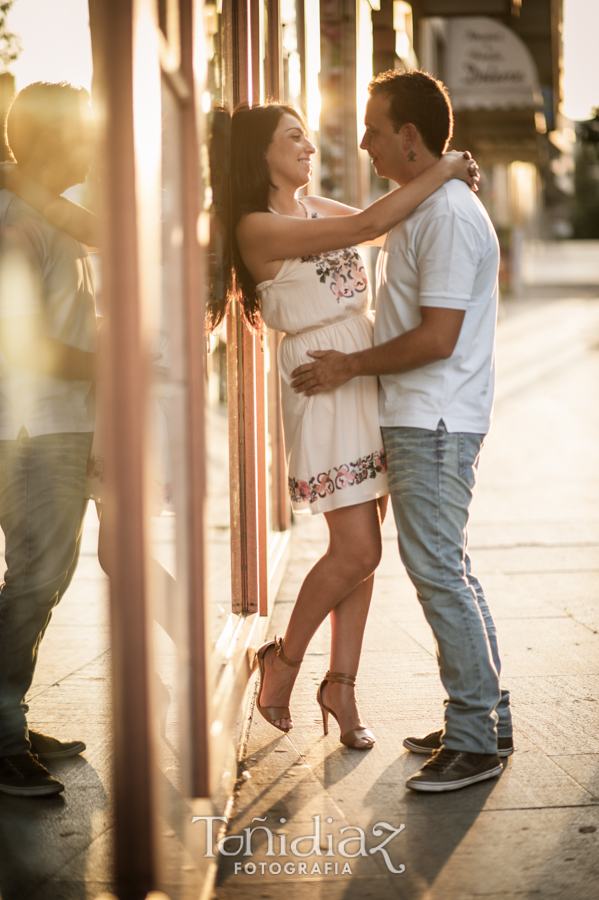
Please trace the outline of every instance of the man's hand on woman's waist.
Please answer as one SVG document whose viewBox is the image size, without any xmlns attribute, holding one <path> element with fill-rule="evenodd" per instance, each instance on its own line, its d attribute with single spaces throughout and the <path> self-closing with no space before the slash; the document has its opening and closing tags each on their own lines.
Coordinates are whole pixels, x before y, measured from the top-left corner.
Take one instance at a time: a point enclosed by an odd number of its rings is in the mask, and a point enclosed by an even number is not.
<svg viewBox="0 0 599 900">
<path fill-rule="evenodd" d="M 304 393 L 309 396 L 337 388 L 354 377 L 368 375 L 373 376 L 403 373 L 450 357 L 453 353 L 459 337 L 465 314 L 464 310 L 440 307 L 421 307 L 422 321 L 418 326 L 387 342 L 352 354 L 345 354 L 335 350 L 323 351 L 309 351 L 308 355 L 314 358 L 315 362 L 302 365 L 293 371 L 291 386 L 298 393 Z"/>
<path fill-rule="evenodd" d="M 308 355 L 314 358 L 315 362 L 302 365 L 293 371 L 291 385 L 296 393 L 304 393 L 308 396 L 337 388 L 356 376 L 357 372 L 352 364 L 354 357 L 359 357 L 359 353 L 347 354 L 334 350 L 326 351 L 308 351 Z"/>
</svg>

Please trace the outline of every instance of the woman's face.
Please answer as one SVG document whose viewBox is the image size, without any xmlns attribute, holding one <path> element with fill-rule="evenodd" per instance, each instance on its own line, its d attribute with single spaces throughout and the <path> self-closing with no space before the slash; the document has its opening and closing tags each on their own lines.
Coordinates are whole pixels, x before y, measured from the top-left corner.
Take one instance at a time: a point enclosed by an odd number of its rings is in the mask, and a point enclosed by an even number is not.
<svg viewBox="0 0 599 900">
<path fill-rule="evenodd" d="M 272 182 L 279 187 L 286 184 L 295 189 L 303 186 L 309 182 L 312 174 L 312 166 L 311 157 L 316 152 L 316 148 L 309 140 L 300 121 L 293 114 L 283 113 L 266 153 L 266 159 L 269 169 Z"/>
</svg>

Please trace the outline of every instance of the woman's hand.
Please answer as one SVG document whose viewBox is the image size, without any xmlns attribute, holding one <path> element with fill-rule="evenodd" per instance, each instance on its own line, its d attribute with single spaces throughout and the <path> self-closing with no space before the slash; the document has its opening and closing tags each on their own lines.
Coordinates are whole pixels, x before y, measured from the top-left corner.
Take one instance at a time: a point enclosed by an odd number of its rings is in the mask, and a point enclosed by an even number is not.
<svg viewBox="0 0 599 900">
<path fill-rule="evenodd" d="M 478 184 L 480 180 L 479 168 L 476 162 L 468 151 L 464 152 L 456 151 L 447 151 L 441 158 L 441 164 L 447 167 L 448 179 L 456 178 L 465 182 L 474 192 L 478 191 Z"/>
</svg>

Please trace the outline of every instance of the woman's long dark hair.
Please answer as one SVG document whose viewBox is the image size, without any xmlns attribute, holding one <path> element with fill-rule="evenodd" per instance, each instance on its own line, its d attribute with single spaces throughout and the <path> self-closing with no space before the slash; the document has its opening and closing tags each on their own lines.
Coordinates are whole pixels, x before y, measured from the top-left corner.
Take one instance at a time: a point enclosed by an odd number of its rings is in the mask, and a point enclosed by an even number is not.
<svg viewBox="0 0 599 900">
<path fill-rule="evenodd" d="M 280 120 L 285 113 L 293 115 L 305 128 L 301 115 L 292 107 L 284 104 L 271 103 L 261 106 L 240 105 L 234 111 L 231 122 L 230 179 L 230 207 L 229 230 L 232 264 L 231 276 L 228 280 L 228 290 L 211 294 L 208 305 L 208 328 L 213 331 L 223 320 L 230 297 L 235 296 L 241 304 L 246 321 L 253 328 L 261 328 L 260 303 L 255 282 L 243 261 L 236 237 L 236 229 L 241 217 L 250 212 L 269 212 L 269 191 L 277 187 L 272 183 L 266 159 L 266 153 Z M 211 171 L 213 167 L 213 154 L 211 153 Z"/>
</svg>

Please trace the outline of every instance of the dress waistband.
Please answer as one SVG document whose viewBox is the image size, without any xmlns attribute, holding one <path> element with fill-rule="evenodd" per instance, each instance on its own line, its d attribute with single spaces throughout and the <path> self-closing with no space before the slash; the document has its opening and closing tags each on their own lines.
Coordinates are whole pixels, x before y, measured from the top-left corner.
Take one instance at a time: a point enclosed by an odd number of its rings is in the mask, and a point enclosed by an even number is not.
<svg viewBox="0 0 599 900">
<path fill-rule="evenodd" d="M 290 338 L 312 334 L 316 332 L 322 331 L 348 323 L 356 319 L 365 318 L 369 321 L 371 321 L 369 317 L 369 311 L 358 313 L 340 320 L 323 325 L 293 333 L 286 333 L 286 337 Z"/>
</svg>

